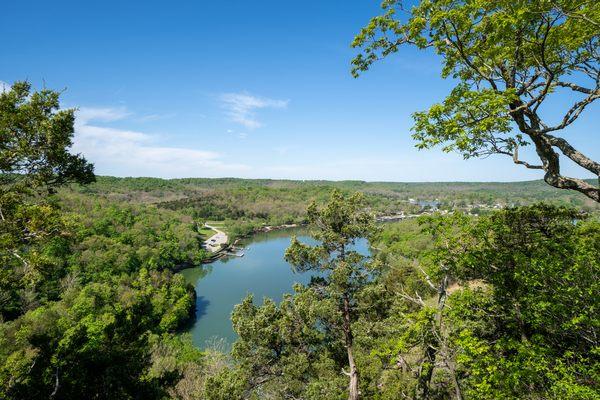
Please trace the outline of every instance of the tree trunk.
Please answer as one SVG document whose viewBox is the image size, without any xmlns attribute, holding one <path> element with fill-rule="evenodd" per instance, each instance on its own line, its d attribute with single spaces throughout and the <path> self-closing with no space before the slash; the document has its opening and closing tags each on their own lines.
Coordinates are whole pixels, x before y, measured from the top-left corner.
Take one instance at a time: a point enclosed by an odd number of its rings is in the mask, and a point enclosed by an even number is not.
<svg viewBox="0 0 600 400">
<path fill-rule="evenodd" d="M 452 379 L 455 389 L 455 394 L 456 400 L 463 400 L 462 393 L 460 386 L 460 384 L 458 380 L 456 372 L 453 366 L 447 365 L 450 370 Z"/>
<path fill-rule="evenodd" d="M 441 281 L 437 289 L 438 293 L 437 312 L 431 327 L 432 331 L 432 335 L 429 341 L 424 343 L 425 349 L 423 356 L 422 362 L 419 368 L 417 386 L 415 394 L 415 399 L 420 400 L 429 398 L 430 386 L 435 366 L 439 345 L 440 347 L 439 339 L 443 338 L 442 325 L 443 312 L 447 295 L 448 276 L 446 275 Z"/>
<path fill-rule="evenodd" d="M 536 152 L 542 162 L 542 168 L 545 172 L 544 181 L 555 188 L 578 191 L 593 200 L 600 203 L 600 163 L 594 161 L 579 152 L 564 139 L 543 132 L 539 116 L 534 112 L 528 109 L 511 114 L 513 119 L 517 124 L 521 132 L 529 136 L 535 146 Z M 577 164 L 588 171 L 598 176 L 598 186 L 595 186 L 581 179 L 565 176 L 561 174 L 560 167 L 560 158 L 554 147 L 558 148 L 564 156 L 570 159 Z M 523 102 L 516 102 L 510 106 L 514 110 L 523 105 Z M 527 116 L 529 123 L 525 120 Z"/>
<path fill-rule="evenodd" d="M 538 155 L 542 161 L 545 173 L 544 178 L 545 182 L 554 187 L 561 189 L 575 190 L 585 195 L 596 202 L 600 202 L 600 188 L 594 186 L 581 179 L 569 177 L 561 175 L 560 168 L 560 161 L 558 153 L 553 149 L 551 140 L 545 135 L 538 136 L 530 135 L 535 146 Z"/>
<path fill-rule="evenodd" d="M 345 344 L 347 351 L 348 362 L 350 370 L 347 374 L 349 377 L 349 393 L 348 400 L 359 400 L 359 377 L 353 355 L 353 337 L 351 328 L 350 309 L 350 302 L 347 294 L 344 294 L 343 301 L 343 316 L 344 320 L 343 327 L 345 338 Z"/>
<path fill-rule="evenodd" d="M 351 400 L 359 400 L 359 385 L 358 387 L 359 381 L 358 372 L 356 366 L 354 362 L 352 351 L 352 347 L 348 347 L 347 349 L 350 368 L 349 394 L 348 399 Z"/>
<path fill-rule="evenodd" d="M 429 398 L 429 393 L 431 380 L 433 373 L 436 360 L 436 351 L 432 346 L 427 346 L 424 354 L 422 363 L 419 367 L 418 376 L 417 386 L 415 396 L 415 400 L 425 400 Z"/>
</svg>

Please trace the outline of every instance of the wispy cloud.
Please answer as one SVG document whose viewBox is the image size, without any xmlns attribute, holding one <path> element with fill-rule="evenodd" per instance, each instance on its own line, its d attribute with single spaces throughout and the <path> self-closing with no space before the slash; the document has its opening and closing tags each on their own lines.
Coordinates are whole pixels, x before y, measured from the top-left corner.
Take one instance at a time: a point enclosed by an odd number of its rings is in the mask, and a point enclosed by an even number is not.
<svg viewBox="0 0 600 400">
<path fill-rule="evenodd" d="M 77 112 L 77 123 L 80 125 L 86 125 L 89 121 L 102 122 L 109 122 L 121 120 L 132 114 L 127 111 L 125 107 L 113 108 L 104 108 L 84 107 L 80 107 Z"/>
<path fill-rule="evenodd" d="M 287 107 L 289 100 L 278 100 L 254 96 L 247 93 L 224 93 L 219 98 L 226 113 L 232 121 L 242 125 L 249 129 L 255 129 L 264 125 L 257 119 L 256 110 L 268 108 L 279 109 L 283 109 Z"/>
<path fill-rule="evenodd" d="M 101 174 L 108 174 L 134 176 L 155 176 L 168 178 L 177 177 L 204 176 L 221 176 L 239 174 L 247 170 L 247 166 L 239 164 L 230 164 L 223 162 L 221 154 L 215 152 L 161 145 L 159 136 L 148 133 L 105 126 L 103 123 L 118 121 L 128 118 L 131 114 L 125 108 L 91 108 L 81 107 L 77 113 L 73 151 L 82 154 L 95 164 L 97 172 Z"/>
<path fill-rule="evenodd" d="M 174 113 L 170 113 L 166 114 L 150 114 L 138 117 L 136 119 L 137 122 L 141 122 L 143 123 L 148 122 L 152 122 L 160 120 L 169 119 L 174 117 L 177 115 Z"/>
<path fill-rule="evenodd" d="M 77 117 L 80 123 L 84 123 L 91 120 L 98 122 L 111 122 L 121 120 L 131 116 L 133 121 L 142 123 L 155 121 L 165 119 L 172 118 L 176 115 L 173 113 L 138 115 L 134 115 L 123 106 L 114 108 L 110 107 L 103 108 L 89 107 L 80 107 L 78 110 Z"/>
</svg>

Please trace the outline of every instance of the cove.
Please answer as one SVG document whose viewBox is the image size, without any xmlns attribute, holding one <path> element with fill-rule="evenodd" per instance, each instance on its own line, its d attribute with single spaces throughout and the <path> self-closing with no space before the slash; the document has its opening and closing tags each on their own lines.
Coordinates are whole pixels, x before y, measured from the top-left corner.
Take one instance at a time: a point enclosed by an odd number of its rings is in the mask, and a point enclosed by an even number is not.
<svg viewBox="0 0 600 400">
<path fill-rule="evenodd" d="M 291 235 L 297 235 L 302 242 L 312 244 L 316 243 L 306 235 L 307 231 L 303 229 L 288 229 L 256 234 L 242 244 L 246 249 L 243 257 L 232 257 L 218 260 L 210 264 L 184 270 L 180 272 L 188 282 L 194 285 L 197 293 L 196 306 L 196 319 L 187 331 L 191 334 L 195 345 L 200 348 L 204 348 L 215 340 L 224 340 L 228 348 L 235 341 L 236 336 L 231 324 L 230 317 L 234 307 L 248 294 L 253 294 L 255 303 L 262 304 L 264 298 L 267 297 L 279 302 L 285 293 L 292 293 L 294 283 L 306 284 L 310 281 L 311 273 L 294 273 L 284 258 L 285 251 L 290 244 Z M 364 254 L 368 254 L 368 244 L 366 240 L 361 240 L 356 243 L 356 250 Z"/>
</svg>

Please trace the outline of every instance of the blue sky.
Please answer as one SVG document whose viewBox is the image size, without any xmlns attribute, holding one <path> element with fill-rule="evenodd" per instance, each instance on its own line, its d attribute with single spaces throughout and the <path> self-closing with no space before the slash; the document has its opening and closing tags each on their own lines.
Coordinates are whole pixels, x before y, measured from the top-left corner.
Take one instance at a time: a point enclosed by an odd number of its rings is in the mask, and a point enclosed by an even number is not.
<svg viewBox="0 0 600 400">
<path fill-rule="evenodd" d="M 355 53 L 350 47 L 351 39 L 368 20 L 379 12 L 379 1 L 240 1 L 214 2 L 176 1 L 11 1 L 4 5 L 0 26 L 1 38 L 0 81 L 10 83 L 27 78 L 36 88 L 64 89 L 63 106 L 79 108 L 75 148 L 96 164 L 97 174 L 122 176 L 291 178 L 296 179 L 350 179 L 398 181 L 506 181 L 542 178 L 540 172 L 527 170 L 500 156 L 466 161 L 456 154 L 444 154 L 439 150 L 417 151 L 410 136 L 411 114 L 443 99 L 453 84 L 439 77 L 440 64 L 435 55 L 406 48 L 398 55 L 380 63 L 359 79 L 351 78 L 349 64 Z M 594 159 L 600 159 L 600 108 L 596 103 L 564 135 Z M 583 171 L 567 163 L 563 172 L 588 178 Z M 558 105 L 548 110 L 549 115 L 559 110 Z"/>
</svg>

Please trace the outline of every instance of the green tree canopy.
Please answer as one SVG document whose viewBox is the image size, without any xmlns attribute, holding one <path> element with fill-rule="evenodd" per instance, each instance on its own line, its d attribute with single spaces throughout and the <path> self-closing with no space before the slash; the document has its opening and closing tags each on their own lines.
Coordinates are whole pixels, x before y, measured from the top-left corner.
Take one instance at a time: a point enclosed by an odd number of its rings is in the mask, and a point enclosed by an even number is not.
<svg viewBox="0 0 600 400">
<path fill-rule="evenodd" d="M 142 270 L 138 276 L 114 278 L 107 282 L 92 283 L 82 288 L 74 288 L 64 293 L 62 301 L 49 303 L 25 314 L 19 319 L 0 325 L 0 398 L 24 399 L 45 398 L 68 399 L 119 399 L 162 398 L 160 383 L 157 376 L 146 376 L 151 362 L 151 336 L 174 331 L 190 312 L 194 299 L 181 276 L 171 277 L 171 273 Z"/>
<path fill-rule="evenodd" d="M 0 317 L 11 319 L 37 304 L 40 298 L 56 297 L 59 293 L 57 285 L 61 266 L 66 260 L 66 223 L 55 205 L 48 201 L 47 194 L 59 186 L 69 182 L 88 183 L 94 180 L 93 167 L 83 157 L 69 153 L 74 131 L 74 110 L 59 110 L 59 92 L 44 90 L 31 93 L 31 86 L 25 82 L 17 82 L 7 91 L 0 93 L 0 221 L 0 262 L 2 266 L 0 273 Z"/>
<path fill-rule="evenodd" d="M 301 271 L 315 270 L 326 272 L 325 277 L 317 280 L 323 300 L 333 302 L 335 311 L 323 322 L 329 331 L 338 334 L 346 350 L 348 371 L 343 371 L 349 378 L 348 399 L 355 400 L 359 398 L 359 372 L 355 360 L 355 346 L 352 325 L 358 318 L 358 304 L 357 293 L 366 286 L 368 279 L 368 271 L 365 265 L 365 256 L 350 247 L 360 238 L 368 238 L 375 232 L 374 217 L 364 210 L 364 201 L 362 195 L 358 193 L 345 198 L 341 192 L 334 190 L 328 203 L 320 210 L 314 202 L 310 205 L 307 211 L 308 222 L 315 228 L 311 236 L 320 242 L 315 246 L 303 244 L 294 237 L 285 255 L 287 261 Z"/>
<path fill-rule="evenodd" d="M 86 161 L 84 157 L 70 153 L 74 131 L 74 123 L 75 117 L 73 109 L 60 110 L 59 92 L 46 89 L 31 93 L 31 85 L 26 82 L 17 82 L 7 91 L 0 94 L 0 184 L 5 185 L 18 182 L 21 186 L 50 188 L 70 182 L 87 183 L 94 181 L 93 166 Z"/>
<path fill-rule="evenodd" d="M 377 314 L 368 315 L 370 322 L 367 350 L 369 367 L 363 377 L 377 385 L 373 398 L 390 399 L 549 399 L 590 400 L 599 398 L 598 320 L 600 255 L 600 226 L 597 219 L 584 215 L 576 209 L 539 204 L 532 206 L 507 209 L 476 217 L 458 213 L 420 218 L 423 230 L 419 236 L 427 239 L 427 244 L 417 252 L 396 245 L 398 228 L 405 233 L 414 232 L 414 228 L 403 223 L 385 228 L 375 245 L 382 250 L 378 255 L 386 267 L 373 288 L 375 302 L 386 302 Z"/>
</svg>

